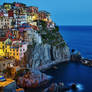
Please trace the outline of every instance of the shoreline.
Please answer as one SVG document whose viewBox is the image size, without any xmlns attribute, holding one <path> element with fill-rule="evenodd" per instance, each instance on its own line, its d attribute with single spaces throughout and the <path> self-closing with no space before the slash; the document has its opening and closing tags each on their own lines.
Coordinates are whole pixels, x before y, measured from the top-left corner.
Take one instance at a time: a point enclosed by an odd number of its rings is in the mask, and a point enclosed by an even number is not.
<svg viewBox="0 0 92 92">
<path fill-rule="evenodd" d="M 58 60 L 52 61 L 52 63 L 47 64 L 40 67 L 37 69 L 40 70 L 42 72 L 46 71 L 50 69 L 54 66 L 56 66 L 61 63 L 68 62 L 71 60 L 67 59 L 65 60 Z"/>
<path fill-rule="evenodd" d="M 87 59 L 83 59 L 79 61 L 72 61 L 68 59 L 64 60 L 60 60 L 52 61 L 54 63 L 47 64 L 42 66 L 37 69 L 42 72 L 43 72 L 48 70 L 54 67 L 54 66 L 58 66 L 58 64 L 66 63 L 71 62 L 76 62 L 89 67 L 92 67 L 92 60 Z M 85 60 L 89 62 L 85 63 Z"/>
<path fill-rule="evenodd" d="M 42 73 L 49 70 L 50 69 L 54 68 L 52 67 L 54 66 L 58 67 L 59 64 L 63 65 L 61 64 L 64 63 L 70 63 L 68 62 L 72 63 L 71 62 L 79 63 L 83 65 L 81 62 L 79 62 L 68 60 L 61 60 L 63 61 L 59 60 L 56 60 L 56 61 L 53 61 L 53 63 L 48 64 L 41 67 L 39 67 L 41 68 L 36 70 L 41 71 L 41 73 Z M 37 88 L 37 89 L 40 88 L 40 83 L 38 87 Z M 43 87 L 44 81 L 43 82 L 41 86 Z M 46 83 L 44 89 L 47 87 Z M 64 88 L 67 88 L 66 84 Z M 31 89 L 35 90 L 34 88 Z M 55 62 L 57 61 L 58 61 L 59 62 Z M 46 73 L 45 74 L 48 76 Z M 53 79 L 53 76 L 52 77 Z M 50 81 L 50 80 L 49 79 L 49 81 Z M 50 85 L 50 84 L 49 83 L 49 85 Z M 38 91 L 36 91 L 36 92 L 37 92 Z M 40 91 L 39 90 L 39 92 L 40 92 Z"/>
</svg>

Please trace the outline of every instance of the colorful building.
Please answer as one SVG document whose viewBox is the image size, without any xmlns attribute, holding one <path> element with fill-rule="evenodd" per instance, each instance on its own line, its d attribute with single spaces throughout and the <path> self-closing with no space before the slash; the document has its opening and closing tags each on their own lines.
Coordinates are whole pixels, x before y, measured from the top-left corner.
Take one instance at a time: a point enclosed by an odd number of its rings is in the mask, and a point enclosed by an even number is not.
<svg viewBox="0 0 92 92">
<path fill-rule="evenodd" d="M 50 20 L 50 13 L 46 11 L 39 11 L 39 20 L 48 21 Z"/>
<path fill-rule="evenodd" d="M 6 57 L 10 58 L 11 57 L 16 59 L 19 60 L 19 48 L 14 47 L 12 46 L 12 42 L 8 37 L 8 39 L 3 37 L 1 38 L 0 39 L 0 56 L 2 57 Z"/>
<path fill-rule="evenodd" d="M 27 50 L 27 46 L 28 44 L 24 42 L 18 41 L 17 40 L 13 41 L 12 40 L 8 38 L 9 39 L 5 38 L 0 38 L 0 57 L 2 57 L 13 58 L 17 60 L 21 60 L 24 56 L 24 54 Z"/>
<path fill-rule="evenodd" d="M 2 37 L 0 39 L 0 54 L 1 58 L 3 56 L 5 56 L 4 48 L 5 46 L 4 41 L 8 38 Z"/>
<path fill-rule="evenodd" d="M 8 13 L 8 17 L 14 17 L 14 15 L 13 10 L 9 10 Z"/>
<path fill-rule="evenodd" d="M 38 13 L 38 7 L 31 6 L 28 8 L 28 12 L 31 13 Z"/>
<path fill-rule="evenodd" d="M 1 59 L 0 62 L 0 71 L 2 71 L 6 69 L 7 67 L 11 67 L 14 66 L 15 62 L 15 60 L 13 59 Z"/>
<path fill-rule="evenodd" d="M 38 15 L 36 14 L 31 14 L 33 15 L 28 15 L 27 17 L 27 21 L 29 24 L 37 26 L 37 22 L 34 20 L 38 20 Z"/>
<path fill-rule="evenodd" d="M 4 3 L 3 5 L 6 10 L 10 10 L 12 7 L 11 3 Z"/>
<path fill-rule="evenodd" d="M 1 18 L 5 15 L 4 14 L 1 10 L 0 14 L 0 18 Z"/>
<path fill-rule="evenodd" d="M 6 91 L 11 92 L 16 92 L 16 82 L 14 80 L 10 79 L 6 79 L 6 81 L 0 82 L 0 92 L 8 92 Z"/>
<path fill-rule="evenodd" d="M 0 18 L 0 29 L 11 29 L 12 27 L 12 22 L 13 18 L 9 18 L 8 16 L 3 16 L 5 17 Z"/>
<path fill-rule="evenodd" d="M 13 34 L 14 38 L 19 39 L 20 33 L 19 35 L 19 30 L 17 29 L 12 29 L 11 32 Z"/>
</svg>

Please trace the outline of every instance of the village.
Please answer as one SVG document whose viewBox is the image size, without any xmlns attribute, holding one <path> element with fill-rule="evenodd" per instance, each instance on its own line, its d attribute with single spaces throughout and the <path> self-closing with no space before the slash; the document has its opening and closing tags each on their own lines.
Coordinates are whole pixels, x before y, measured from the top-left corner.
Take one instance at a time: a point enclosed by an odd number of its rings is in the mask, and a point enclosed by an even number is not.
<svg viewBox="0 0 92 92">
<path fill-rule="evenodd" d="M 27 63 L 25 61 L 25 53 L 27 52 L 28 48 L 28 46 L 33 44 L 35 42 L 37 44 L 41 44 L 42 42 L 42 40 L 40 36 L 41 33 L 45 33 L 40 31 L 44 25 L 45 23 L 46 28 L 49 30 L 55 29 L 55 24 L 50 17 L 50 13 L 46 11 L 39 11 L 38 7 L 30 6 L 28 6 L 22 3 L 15 2 L 13 3 L 5 3 L 2 5 L 0 5 L 0 92 L 7 92 L 7 91 L 3 91 L 5 86 L 7 86 L 11 84 L 12 82 L 13 91 L 14 89 L 17 90 L 12 92 L 18 92 L 22 91 L 23 92 L 24 89 L 16 89 L 15 85 L 16 85 L 15 81 L 15 77 L 18 70 L 24 69 L 25 70 L 27 66 Z M 49 77 L 44 74 L 40 74 L 43 79 L 42 75 L 43 76 L 45 76 L 45 79 Z M 38 80 L 36 79 L 30 79 L 35 82 L 38 83 Z M 27 73 L 23 76 L 26 77 L 29 75 L 29 72 L 25 72 Z M 41 80 L 39 81 L 42 81 L 42 79 L 40 78 Z M 34 76 L 36 75 L 34 74 L 33 74 Z M 30 86 L 32 84 L 31 82 Z M 7 89 L 8 90 L 8 86 Z"/>
</svg>

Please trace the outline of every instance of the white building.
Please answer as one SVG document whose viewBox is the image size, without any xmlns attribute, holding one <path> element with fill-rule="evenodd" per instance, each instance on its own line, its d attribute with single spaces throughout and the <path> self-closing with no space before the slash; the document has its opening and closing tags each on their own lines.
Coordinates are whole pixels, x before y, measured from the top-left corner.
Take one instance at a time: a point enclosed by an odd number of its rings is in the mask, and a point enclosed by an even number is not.
<svg viewBox="0 0 92 92">
<path fill-rule="evenodd" d="M 23 14 L 19 15 L 14 14 L 14 18 L 16 22 L 15 25 L 15 27 L 22 25 L 23 23 L 27 23 L 27 14 Z"/>
<path fill-rule="evenodd" d="M 1 18 L 0 19 L 0 29 L 11 29 L 12 27 L 12 21 L 13 19 L 8 17 L 6 13 L 5 16 Z"/>
<path fill-rule="evenodd" d="M 22 42 L 20 48 L 19 48 L 20 60 L 24 57 L 24 54 L 27 50 L 28 43 L 26 42 Z"/>
</svg>

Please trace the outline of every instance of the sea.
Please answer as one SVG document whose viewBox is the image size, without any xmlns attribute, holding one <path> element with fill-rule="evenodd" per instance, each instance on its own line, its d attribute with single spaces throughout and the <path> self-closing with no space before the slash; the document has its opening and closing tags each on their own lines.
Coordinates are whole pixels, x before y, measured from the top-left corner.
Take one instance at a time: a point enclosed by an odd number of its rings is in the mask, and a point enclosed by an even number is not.
<svg viewBox="0 0 92 92">
<path fill-rule="evenodd" d="M 50 69 L 47 71 L 45 73 L 52 76 L 53 78 L 51 82 L 51 83 L 55 83 L 59 84 L 57 83 L 62 82 L 67 86 L 69 86 L 73 83 L 75 83 L 76 84 L 78 89 L 76 90 L 70 90 L 66 92 L 92 92 L 92 67 L 89 67 L 85 65 L 80 64 L 80 63 L 73 62 L 70 62 L 66 63 L 62 63 L 57 66 L 56 65 L 57 69 L 51 68 L 53 69 Z M 82 57 L 90 59 L 92 59 L 92 26 L 60 26 L 60 30 L 59 30 L 61 34 L 66 42 L 70 49 L 70 50 L 73 49 L 80 51 L 80 52 L 82 56 Z"/>
<path fill-rule="evenodd" d="M 82 57 L 90 59 L 92 59 L 92 26 L 60 26 L 59 29 L 60 32 L 66 42 L 70 49 L 70 50 L 73 49 L 77 50 L 81 53 Z"/>
</svg>

